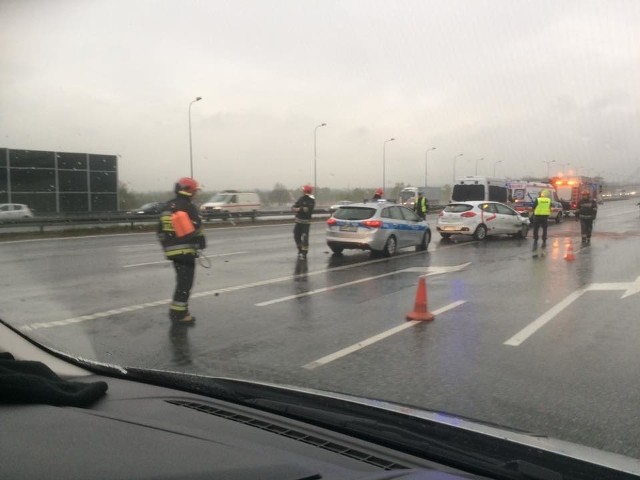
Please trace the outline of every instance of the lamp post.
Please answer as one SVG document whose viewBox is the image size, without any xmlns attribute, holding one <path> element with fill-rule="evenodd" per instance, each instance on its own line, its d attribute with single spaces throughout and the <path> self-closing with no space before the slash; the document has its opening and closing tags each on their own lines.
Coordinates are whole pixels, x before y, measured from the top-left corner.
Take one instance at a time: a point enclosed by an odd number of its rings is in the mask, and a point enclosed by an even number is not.
<svg viewBox="0 0 640 480">
<path fill-rule="evenodd" d="M 478 173 L 478 162 L 485 160 L 483 156 L 482 158 L 476 159 L 475 164 L 475 174 L 477 177 Z"/>
<path fill-rule="evenodd" d="M 425 191 L 424 192 L 426 198 L 427 190 L 427 163 L 428 155 L 429 151 L 435 150 L 437 148 L 433 146 L 425 151 L 425 164 L 424 183 L 424 187 Z"/>
<path fill-rule="evenodd" d="M 550 161 L 543 161 L 543 163 L 546 163 L 547 167 L 547 178 L 551 177 L 550 176 L 550 164 L 556 162 L 556 160 L 552 160 Z"/>
<path fill-rule="evenodd" d="M 463 152 L 459 154 L 454 156 L 453 159 L 453 173 L 452 188 L 455 183 L 456 171 L 456 162 L 457 158 L 463 156 Z"/>
<path fill-rule="evenodd" d="M 202 99 L 202 97 L 196 97 L 195 100 L 191 101 L 189 104 L 189 137 L 190 159 L 190 177 L 193 178 L 193 168 L 192 147 L 192 143 L 191 122 L 191 108 L 192 104 Z"/>
<path fill-rule="evenodd" d="M 383 164 L 382 189 L 383 191 L 386 198 L 386 147 L 386 143 L 396 140 L 393 137 L 383 142 Z"/>
<path fill-rule="evenodd" d="M 502 163 L 502 160 L 500 160 L 495 162 L 494 161 L 493 173 L 494 177 L 496 174 L 496 168 L 497 164 Z"/>
<path fill-rule="evenodd" d="M 316 146 L 317 142 L 317 129 L 326 126 L 326 123 L 320 123 L 322 124 L 317 125 L 314 130 L 314 158 L 313 171 L 314 191 L 313 189 L 314 195 L 317 195 L 317 150 Z"/>
</svg>

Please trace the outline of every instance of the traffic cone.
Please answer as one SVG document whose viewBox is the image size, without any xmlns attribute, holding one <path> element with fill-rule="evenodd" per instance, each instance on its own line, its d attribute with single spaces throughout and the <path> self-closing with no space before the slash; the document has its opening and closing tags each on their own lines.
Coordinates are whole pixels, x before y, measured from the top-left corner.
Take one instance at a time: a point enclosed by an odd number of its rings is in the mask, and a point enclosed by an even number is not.
<svg viewBox="0 0 640 480">
<path fill-rule="evenodd" d="M 435 318 L 433 314 L 428 311 L 427 302 L 426 282 L 424 276 L 420 276 L 418 287 L 416 294 L 414 310 L 406 315 L 406 320 L 431 321 Z"/>
<path fill-rule="evenodd" d="M 570 238 L 569 240 L 566 252 L 563 258 L 567 261 L 571 261 L 575 260 L 572 241 Z"/>
</svg>

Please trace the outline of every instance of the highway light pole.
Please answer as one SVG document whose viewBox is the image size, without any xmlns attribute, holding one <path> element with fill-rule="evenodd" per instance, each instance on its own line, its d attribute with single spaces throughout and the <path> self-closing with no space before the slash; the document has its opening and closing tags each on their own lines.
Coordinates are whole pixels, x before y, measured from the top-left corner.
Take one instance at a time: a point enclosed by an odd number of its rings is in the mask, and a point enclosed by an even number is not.
<svg viewBox="0 0 640 480">
<path fill-rule="evenodd" d="M 497 164 L 502 163 L 502 160 L 499 160 L 494 163 L 493 171 L 493 175 L 496 176 L 496 168 Z"/>
<path fill-rule="evenodd" d="M 452 189 L 454 184 L 455 186 L 456 168 L 456 164 L 457 158 L 463 156 L 463 152 L 459 154 L 454 156 L 453 159 L 453 174 L 452 187 Z"/>
<path fill-rule="evenodd" d="M 193 167 L 192 146 L 192 141 L 191 120 L 191 107 L 193 103 L 200 101 L 203 97 L 196 97 L 195 100 L 191 101 L 189 104 L 189 137 L 190 159 L 190 177 L 193 178 Z"/>
<path fill-rule="evenodd" d="M 550 178 L 550 164 L 557 162 L 554 160 L 550 160 L 552 161 L 543 161 L 543 163 L 546 163 L 547 167 L 547 178 Z"/>
<path fill-rule="evenodd" d="M 393 137 L 383 142 L 383 166 L 382 187 L 383 193 L 386 199 L 386 162 L 386 145 L 387 143 L 395 140 Z"/>
<path fill-rule="evenodd" d="M 483 157 L 479 159 L 476 159 L 475 164 L 475 174 L 477 177 L 478 173 L 478 162 L 483 161 L 484 159 L 484 157 Z"/>
<path fill-rule="evenodd" d="M 316 149 L 317 141 L 317 129 L 328 125 L 325 123 L 321 123 L 315 127 L 314 132 L 314 156 L 313 173 L 313 177 L 314 187 L 313 194 L 317 196 L 317 147 Z"/>
<path fill-rule="evenodd" d="M 427 179 L 427 173 L 428 155 L 429 151 L 435 150 L 437 148 L 433 146 L 432 147 L 428 149 L 425 153 L 425 164 L 424 183 L 424 188 L 425 190 L 424 193 L 426 199 Z"/>
</svg>

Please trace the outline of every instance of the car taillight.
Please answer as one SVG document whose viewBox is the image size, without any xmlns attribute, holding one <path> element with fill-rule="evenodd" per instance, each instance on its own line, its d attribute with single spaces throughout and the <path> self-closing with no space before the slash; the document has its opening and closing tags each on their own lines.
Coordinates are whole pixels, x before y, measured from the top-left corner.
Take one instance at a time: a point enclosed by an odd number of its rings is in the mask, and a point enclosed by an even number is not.
<svg viewBox="0 0 640 480">
<path fill-rule="evenodd" d="M 468 211 L 461 214 L 461 217 L 470 218 L 475 217 L 476 215 L 476 213 L 471 211 Z"/>
<path fill-rule="evenodd" d="M 382 226 L 383 222 L 379 220 L 365 220 L 360 222 L 360 225 L 370 228 L 379 228 Z"/>
<path fill-rule="evenodd" d="M 337 222 L 338 221 L 334 218 L 332 217 L 327 220 L 327 225 L 332 226 L 330 225 L 335 225 Z"/>
</svg>

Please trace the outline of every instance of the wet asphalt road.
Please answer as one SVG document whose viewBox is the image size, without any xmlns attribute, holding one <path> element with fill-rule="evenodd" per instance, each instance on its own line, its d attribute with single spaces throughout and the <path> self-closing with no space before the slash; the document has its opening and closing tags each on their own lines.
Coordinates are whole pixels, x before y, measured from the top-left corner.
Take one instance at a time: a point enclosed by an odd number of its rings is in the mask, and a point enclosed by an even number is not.
<svg viewBox="0 0 640 480">
<path fill-rule="evenodd" d="M 324 241 L 324 222 L 312 226 L 310 258 L 305 262 L 296 260 L 291 224 L 208 229 L 210 269 L 198 268 L 190 307 L 199 320 L 193 328 L 171 326 L 166 313 L 174 282 L 172 266 L 164 260 L 152 233 L 0 243 L 2 301 L 0 316 L 45 344 L 104 362 L 262 380 L 344 392 L 426 407 L 551 436 L 640 458 L 640 348 L 640 253 L 640 214 L 633 200 L 603 204 L 590 247 L 580 246 L 579 225 L 571 216 L 559 225 L 550 225 L 546 256 L 532 257 L 531 239 L 491 238 L 479 243 L 465 237 L 443 242 L 435 231 L 435 216 L 429 217 L 434 233 L 427 253 L 407 250 L 390 259 L 373 258 L 366 252 L 348 251 L 342 256 L 332 256 Z M 426 274 L 428 309 L 436 314 L 434 322 L 407 322 L 404 315 L 414 309 L 419 276 Z M 574 245 L 575 261 L 564 260 L 570 239 Z"/>
</svg>

